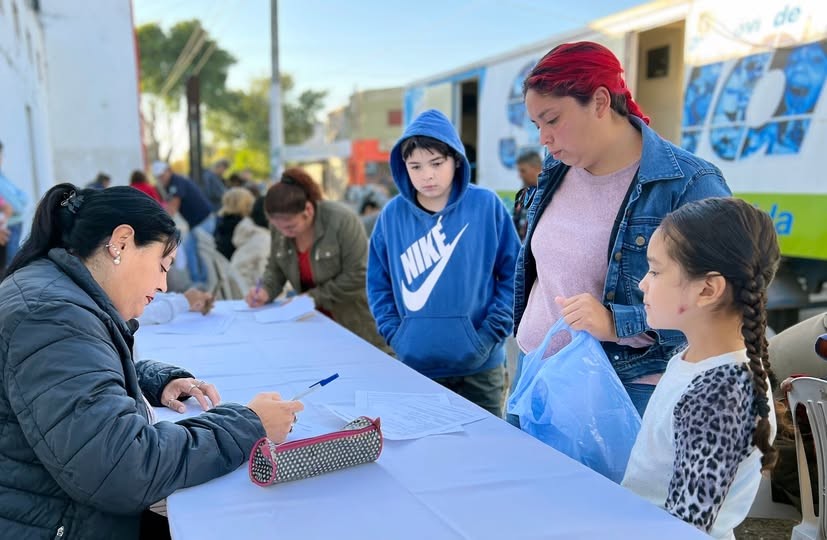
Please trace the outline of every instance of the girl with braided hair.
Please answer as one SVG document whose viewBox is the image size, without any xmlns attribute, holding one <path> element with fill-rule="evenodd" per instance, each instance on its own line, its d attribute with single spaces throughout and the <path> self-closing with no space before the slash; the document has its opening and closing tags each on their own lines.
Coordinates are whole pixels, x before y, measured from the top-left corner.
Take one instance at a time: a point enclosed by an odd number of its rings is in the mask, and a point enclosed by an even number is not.
<svg viewBox="0 0 827 540">
<path fill-rule="evenodd" d="M 733 529 L 746 517 L 758 489 L 762 470 L 772 469 L 778 453 L 771 445 L 777 428 L 768 381 L 770 373 L 766 334 L 766 291 L 779 263 L 779 249 L 774 225 L 768 215 L 740 199 L 712 198 L 687 204 L 665 217 L 653 236 L 648 248 L 649 271 L 640 283 L 648 326 L 659 331 L 663 329 L 679 330 L 687 337 L 687 348 L 672 357 L 653 394 L 631 455 L 622 485 L 717 538 L 734 538 Z"/>
</svg>

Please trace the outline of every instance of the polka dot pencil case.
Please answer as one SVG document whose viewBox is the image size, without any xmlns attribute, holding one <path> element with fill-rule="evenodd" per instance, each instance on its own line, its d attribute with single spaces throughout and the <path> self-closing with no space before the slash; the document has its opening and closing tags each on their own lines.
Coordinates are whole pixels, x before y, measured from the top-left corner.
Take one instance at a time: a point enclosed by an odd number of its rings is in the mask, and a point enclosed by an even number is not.
<svg viewBox="0 0 827 540">
<path fill-rule="evenodd" d="M 379 418 L 373 419 L 362 416 L 350 422 L 338 431 L 314 437 L 276 444 L 265 437 L 256 442 L 252 450 L 249 463 L 249 474 L 252 481 L 259 486 L 268 486 L 275 483 L 282 483 L 307 478 L 377 460 L 382 451 L 383 441 Z"/>
</svg>

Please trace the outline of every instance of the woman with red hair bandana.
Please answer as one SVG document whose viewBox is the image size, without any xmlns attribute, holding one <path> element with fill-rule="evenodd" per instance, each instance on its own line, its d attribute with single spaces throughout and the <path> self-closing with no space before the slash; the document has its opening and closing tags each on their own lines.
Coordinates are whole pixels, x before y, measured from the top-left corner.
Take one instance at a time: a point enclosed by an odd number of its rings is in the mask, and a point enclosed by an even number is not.
<svg viewBox="0 0 827 540">
<path fill-rule="evenodd" d="M 516 382 L 524 354 L 538 348 L 549 329 L 561 316 L 573 329 L 586 331 L 599 340 L 641 416 L 669 358 L 686 343 L 682 333 L 648 328 L 639 283 L 649 269 L 645 253 L 652 234 L 664 216 L 687 202 L 710 197 L 728 196 L 730 192 L 719 168 L 665 140 L 649 127 L 649 119 L 633 99 L 624 81 L 620 62 L 608 48 L 593 42 L 577 42 L 554 47 L 529 73 L 523 85 L 526 110 L 548 152 L 536 189 L 525 195 L 529 213 L 527 235 L 518 259 L 515 286 L 515 334 L 521 351 Z M 545 355 L 559 351 L 570 339 L 566 331 L 556 335 Z M 510 415 L 509 422 L 516 423 L 518 419 Z"/>
</svg>

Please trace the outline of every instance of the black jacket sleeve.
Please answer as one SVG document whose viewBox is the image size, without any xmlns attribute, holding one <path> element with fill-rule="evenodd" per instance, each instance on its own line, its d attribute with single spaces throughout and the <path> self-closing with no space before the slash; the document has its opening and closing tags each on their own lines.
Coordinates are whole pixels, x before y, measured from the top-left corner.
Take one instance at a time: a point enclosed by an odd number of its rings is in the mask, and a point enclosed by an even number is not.
<svg viewBox="0 0 827 540">
<path fill-rule="evenodd" d="M 57 483 L 76 501 L 114 514 L 135 514 L 180 488 L 199 484 L 233 471 L 246 460 L 255 441 L 265 435 L 261 422 L 250 409 L 235 404 L 221 405 L 199 416 L 176 423 L 162 422 L 152 425 L 138 412 L 136 400 L 127 394 L 123 369 L 132 369 L 131 360 L 121 358 L 112 343 L 103 322 L 87 310 L 72 304 L 52 305 L 33 310 L 17 327 L 11 339 L 3 379 L 12 410 L 30 446 Z M 174 373 L 158 369 L 150 379 L 158 382 Z M 149 372 L 148 364 L 142 368 L 145 378 Z"/>
<path fill-rule="evenodd" d="M 139 385 L 144 395 L 150 404 L 155 407 L 161 406 L 161 394 L 168 383 L 175 379 L 184 378 L 190 378 L 194 377 L 191 373 L 183 369 L 156 361 L 150 360 L 136 362 L 135 367 L 137 373 Z"/>
</svg>

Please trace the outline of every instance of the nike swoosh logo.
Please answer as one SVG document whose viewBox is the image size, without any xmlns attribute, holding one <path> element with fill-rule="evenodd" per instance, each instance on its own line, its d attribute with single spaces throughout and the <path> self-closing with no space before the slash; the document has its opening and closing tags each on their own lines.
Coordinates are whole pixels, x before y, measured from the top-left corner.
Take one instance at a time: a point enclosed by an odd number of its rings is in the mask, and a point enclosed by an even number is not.
<svg viewBox="0 0 827 540">
<path fill-rule="evenodd" d="M 469 225 L 466 224 L 451 243 L 446 246 L 447 249 L 420 287 L 415 291 L 409 291 L 402 280 L 401 282 L 403 303 L 411 311 L 418 311 L 426 304 L 435 286 L 448 263 L 461 237 Z"/>
</svg>

